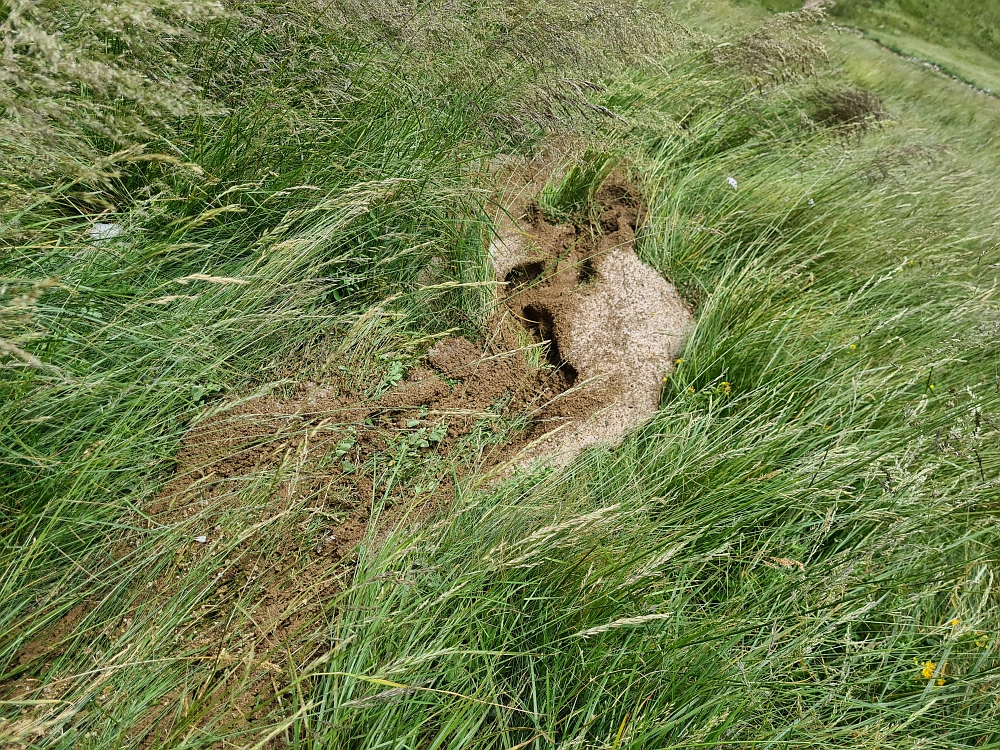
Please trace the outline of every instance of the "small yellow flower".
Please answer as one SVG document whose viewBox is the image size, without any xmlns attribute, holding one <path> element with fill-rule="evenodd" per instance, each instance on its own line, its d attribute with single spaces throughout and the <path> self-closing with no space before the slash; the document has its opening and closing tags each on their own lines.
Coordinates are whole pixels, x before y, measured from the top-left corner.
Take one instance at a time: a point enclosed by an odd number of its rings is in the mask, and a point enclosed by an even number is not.
<svg viewBox="0 0 1000 750">
<path fill-rule="evenodd" d="M 934 390 L 935 387 L 934 384 L 930 384 L 929 387 L 930 390 Z"/>
<path fill-rule="evenodd" d="M 959 625 L 960 621 L 961 620 L 957 617 L 949 621 L 947 624 L 954 627 L 955 626 Z"/>
<path fill-rule="evenodd" d="M 989 636 L 986 634 L 980 632 L 976 632 L 979 637 L 975 640 L 975 644 L 977 648 L 986 648 L 989 644 Z"/>
<path fill-rule="evenodd" d="M 914 658 L 914 662 L 921 670 L 919 676 L 914 674 L 914 678 L 918 680 L 923 679 L 931 681 L 931 685 L 935 687 L 946 685 L 946 679 L 942 676 L 935 677 L 935 673 L 937 669 L 937 664 L 932 661 L 921 662 Z M 942 672 L 944 666 L 942 664 Z"/>
<path fill-rule="evenodd" d="M 690 394 L 694 394 L 695 392 L 695 391 L 694 387 L 688 387 L 687 392 Z"/>
<path fill-rule="evenodd" d="M 679 365 L 683 363 L 683 358 L 677 358 L 675 361 L 675 365 Z"/>
<path fill-rule="evenodd" d="M 933 661 L 927 661 L 922 664 L 922 668 L 921 675 L 924 679 L 932 679 L 937 666 Z"/>
<path fill-rule="evenodd" d="M 730 382 L 725 381 L 721 383 L 721 388 L 723 393 L 728 394 L 732 391 Z"/>
<path fill-rule="evenodd" d="M 851 344 L 850 347 L 851 350 L 856 350 L 857 346 L 856 344 Z"/>
</svg>

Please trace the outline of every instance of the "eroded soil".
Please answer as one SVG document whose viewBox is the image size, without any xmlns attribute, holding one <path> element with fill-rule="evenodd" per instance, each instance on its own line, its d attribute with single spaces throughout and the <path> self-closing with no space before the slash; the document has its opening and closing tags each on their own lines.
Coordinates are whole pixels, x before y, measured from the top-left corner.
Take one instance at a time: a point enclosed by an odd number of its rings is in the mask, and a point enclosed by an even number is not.
<svg viewBox="0 0 1000 750">
<path fill-rule="evenodd" d="M 553 430 L 544 439 L 546 462 L 563 466 L 583 450 L 596 444 L 615 445 L 631 429 L 648 419 L 658 408 L 662 378 L 670 371 L 694 320 L 674 287 L 638 258 L 634 250 L 636 232 L 642 221 L 640 197 L 627 182 L 612 179 L 596 195 L 595 221 L 563 224 L 548 221 L 535 203 L 528 201 L 516 226 L 507 225 L 490 249 L 496 273 L 508 282 L 503 302 L 516 320 L 544 345 L 549 363 L 562 371 L 573 386 L 550 411 L 563 419 L 549 424 Z"/>
</svg>

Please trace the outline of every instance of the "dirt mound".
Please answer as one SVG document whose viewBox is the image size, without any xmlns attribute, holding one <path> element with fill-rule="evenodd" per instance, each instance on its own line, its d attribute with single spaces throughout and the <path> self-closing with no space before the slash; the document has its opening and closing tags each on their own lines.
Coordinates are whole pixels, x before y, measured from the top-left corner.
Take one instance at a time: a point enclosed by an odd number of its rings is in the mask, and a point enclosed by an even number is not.
<svg viewBox="0 0 1000 750">
<path fill-rule="evenodd" d="M 556 431 L 544 438 L 546 462 L 563 465 L 588 446 L 617 443 L 625 433 L 648 418 L 658 407 L 662 378 L 672 367 L 694 320 L 674 287 L 634 254 L 635 233 L 642 220 L 640 199 L 632 187 L 623 181 L 612 181 L 596 193 L 597 220 L 567 224 L 549 221 L 536 203 L 528 202 L 515 229 L 509 224 L 490 250 L 495 270 L 507 283 L 503 301 L 508 310 L 546 349 L 547 361 L 574 386 L 550 411 L 564 419 L 549 426 Z"/>
<path fill-rule="evenodd" d="M 670 370 L 692 317 L 672 286 L 634 255 L 635 233 L 642 220 L 641 201 L 632 186 L 614 180 L 597 193 L 595 220 L 568 224 L 548 220 L 534 202 L 524 202 L 518 231 L 509 235 L 506 260 L 493 259 L 505 282 L 482 347 L 458 336 L 439 341 L 405 377 L 373 401 L 342 382 L 303 386 L 291 399 L 265 398 L 239 405 L 191 430 L 178 456 L 178 471 L 149 510 L 149 524 L 189 528 L 193 540 L 175 564 L 187 567 L 223 548 L 223 536 L 246 535 L 238 553 L 219 559 L 217 595 L 201 609 L 199 642 L 216 644 L 237 661 L 248 648 L 266 654 L 322 616 L 323 608 L 350 579 L 351 553 L 367 535 L 380 535 L 405 520 L 412 523 L 453 498 L 455 480 L 528 463 L 525 456 L 544 454 L 548 463 L 563 465 L 587 446 L 614 443 L 657 409 L 663 374 Z M 300 519 L 296 524 L 276 524 L 266 540 L 233 527 L 227 517 L 256 480 L 277 477 L 267 505 L 246 516 L 243 523 L 257 529 L 286 514 Z M 251 632 L 235 643 L 222 636 L 234 593 L 253 589 L 260 592 L 256 607 L 247 613 Z M 165 596 L 177 584 L 173 567 L 152 595 Z"/>
</svg>

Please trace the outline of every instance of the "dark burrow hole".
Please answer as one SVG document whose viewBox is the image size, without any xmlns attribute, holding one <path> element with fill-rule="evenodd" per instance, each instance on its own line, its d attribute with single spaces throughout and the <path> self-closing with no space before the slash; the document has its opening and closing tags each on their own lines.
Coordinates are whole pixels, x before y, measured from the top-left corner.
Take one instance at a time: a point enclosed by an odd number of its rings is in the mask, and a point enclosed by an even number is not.
<svg viewBox="0 0 1000 750">
<path fill-rule="evenodd" d="M 580 263 L 578 271 L 578 283 L 586 283 L 592 280 L 596 274 L 596 270 L 592 258 L 586 258 Z"/>
<path fill-rule="evenodd" d="M 527 327 L 542 342 L 548 342 L 547 357 L 548 362 L 560 373 L 565 380 L 568 388 L 574 385 L 578 376 L 576 369 L 562 358 L 554 332 L 554 322 L 551 312 L 546 309 L 533 305 L 529 305 L 523 309 L 523 316 Z"/>
<path fill-rule="evenodd" d="M 510 270 L 505 278 L 505 282 L 509 285 L 514 287 L 529 283 L 541 276 L 545 269 L 545 264 L 541 261 L 537 261 L 517 266 Z"/>
</svg>

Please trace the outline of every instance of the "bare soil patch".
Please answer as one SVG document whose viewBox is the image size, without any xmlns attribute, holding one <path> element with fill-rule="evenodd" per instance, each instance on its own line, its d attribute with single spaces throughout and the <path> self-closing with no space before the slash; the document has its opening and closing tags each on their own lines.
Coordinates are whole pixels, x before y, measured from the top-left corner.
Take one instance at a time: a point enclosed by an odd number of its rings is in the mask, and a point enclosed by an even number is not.
<svg viewBox="0 0 1000 750">
<path fill-rule="evenodd" d="M 527 201 L 516 223 L 508 223 L 490 249 L 496 274 L 507 282 L 503 302 L 512 315 L 544 347 L 548 361 L 573 386 L 547 409 L 546 432 L 542 438 L 546 463 L 564 465 L 585 448 L 598 444 L 613 445 L 657 410 L 663 376 L 670 371 L 693 323 L 692 314 L 672 285 L 636 256 L 634 245 L 642 217 L 641 199 L 633 187 L 622 179 L 612 179 L 597 192 L 594 219 L 566 225 L 546 218 L 536 202 Z"/>
</svg>

